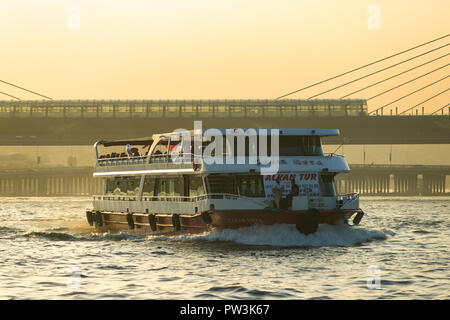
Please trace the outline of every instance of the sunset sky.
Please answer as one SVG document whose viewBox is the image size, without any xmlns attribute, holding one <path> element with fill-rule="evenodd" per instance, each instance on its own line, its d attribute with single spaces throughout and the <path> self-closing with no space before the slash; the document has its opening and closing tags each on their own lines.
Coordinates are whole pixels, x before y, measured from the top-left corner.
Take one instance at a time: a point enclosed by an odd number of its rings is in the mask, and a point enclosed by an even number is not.
<svg viewBox="0 0 450 320">
<path fill-rule="evenodd" d="M 140 0 L 121 1 L 79 0 L 62 1 L 2 0 L 0 4 L 1 62 L 1 79 L 23 86 L 57 99 L 157 99 L 274 98 L 301 87 L 450 33 L 450 2 L 446 0 L 296 0 L 259 1 L 249 0 L 172 0 L 168 1 Z M 290 98 L 304 98 L 353 78 L 448 43 L 450 37 L 361 72 L 309 91 L 290 96 Z M 320 97 L 335 98 L 376 81 L 449 52 L 447 47 L 388 72 Z M 369 101 L 369 109 L 373 109 L 449 74 L 447 67 L 383 97 Z M 367 98 L 421 74 L 449 63 L 449 56 L 404 76 L 351 98 Z M 399 109 L 404 109 L 450 87 L 447 79 L 399 104 Z M 379 29 L 367 26 L 368 20 L 374 15 L 367 11 L 373 4 L 380 9 Z M 36 99 L 33 95 L 1 84 L 0 90 L 27 99 Z M 448 92 L 426 105 L 428 112 L 448 103 Z M 79 9 L 79 25 L 76 19 Z M 10 100 L 5 95 L 1 99 Z"/>
</svg>

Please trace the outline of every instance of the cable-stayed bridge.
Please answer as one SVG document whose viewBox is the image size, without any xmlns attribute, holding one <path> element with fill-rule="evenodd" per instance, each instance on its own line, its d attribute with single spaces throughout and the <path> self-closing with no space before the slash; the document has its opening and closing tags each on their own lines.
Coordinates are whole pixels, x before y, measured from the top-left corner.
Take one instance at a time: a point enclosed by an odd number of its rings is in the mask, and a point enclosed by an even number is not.
<svg viewBox="0 0 450 320">
<path fill-rule="evenodd" d="M 339 128 L 342 136 L 326 141 L 330 143 L 363 144 L 429 144 L 450 143 L 450 115 L 396 115 L 373 116 L 367 114 L 367 107 L 364 100 L 328 100 L 316 101 L 294 100 L 234 100 L 222 101 L 218 100 L 180 101 L 57 101 L 33 103 L 26 101 L 7 106 L 0 102 L 0 144 L 7 145 L 87 145 L 101 139 L 116 139 L 148 136 L 153 133 L 166 132 L 179 128 L 192 129 L 195 120 L 202 120 L 203 127 L 228 128 L 232 127 L 251 128 L 278 127 Z"/>
<path fill-rule="evenodd" d="M 55 100 L 48 96 L 7 81 L 0 80 L 3 85 L 37 96 L 42 100 L 23 100 L 11 92 L 0 91 L 12 100 L 0 101 L 0 145 L 87 145 L 101 139 L 115 139 L 148 136 L 154 133 L 171 131 L 178 128 L 193 129 L 193 120 L 202 120 L 204 127 L 229 128 L 233 127 L 250 128 L 272 128 L 295 127 L 318 128 L 339 128 L 342 136 L 325 141 L 331 143 L 366 144 L 450 144 L 450 115 L 448 71 L 449 59 L 448 34 L 391 55 L 268 100 Z M 287 99 L 300 94 L 307 94 L 303 99 Z M 324 95 L 332 97 L 324 100 Z"/>
</svg>

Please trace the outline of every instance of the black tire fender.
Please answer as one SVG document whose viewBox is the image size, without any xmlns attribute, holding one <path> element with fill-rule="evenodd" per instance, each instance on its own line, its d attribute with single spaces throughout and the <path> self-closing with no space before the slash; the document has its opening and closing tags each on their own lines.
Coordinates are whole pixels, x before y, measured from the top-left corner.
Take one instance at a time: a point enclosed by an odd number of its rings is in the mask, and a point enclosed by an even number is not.
<svg viewBox="0 0 450 320">
<path fill-rule="evenodd" d="M 95 214 L 95 218 L 96 226 L 98 227 L 102 227 L 103 225 L 103 217 L 102 212 L 98 211 L 96 211 Z"/>
<path fill-rule="evenodd" d="M 362 219 L 365 213 L 363 211 L 359 211 L 356 215 L 353 220 L 353 224 L 356 225 L 358 225 Z"/>
<path fill-rule="evenodd" d="M 92 211 L 86 211 L 86 215 L 87 221 L 90 226 L 93 226 L 94 222 L 94 219 Z"/>
<path fill-rule="evenodd" d="M 209 212 L 207 211 L 203 211 L 201 214 L 202 220 L 206 223 L 204 224 L 210 225 L 212 223 L 212 219 Z"/>
<path fill-rule="evenodd" d="M 179 214 L 173 214 L 172 217 L 172 223 L 175 230 L 176 231 L 182 230 L 181 229 L 180 217 Z"/>
<path fill-rule="evenodd" d="M 157 220 L 155 214 L 149 214 L 148 217 L 149 224 L 152 231 L 156 231 L 157 229 Z"/>
<path fill-rule="evenodd" d="M 129 228 L 133 230 L 135 226 L 133 217 L 132 213 L 127 213 L 126 217 L 127 219 L 127 221 Z"/>
<path fill-rule="evenodd" d="M 311 234 L 315 233 L 318 229 L 319 221 L 319 211 L 316 209 L 312 208 L 307 210 L 307 211 L 303 213 L 299 213 L 297 216 L 297 220 L 296 227 L 299 232 L 305 235 Z"/>
</svg>

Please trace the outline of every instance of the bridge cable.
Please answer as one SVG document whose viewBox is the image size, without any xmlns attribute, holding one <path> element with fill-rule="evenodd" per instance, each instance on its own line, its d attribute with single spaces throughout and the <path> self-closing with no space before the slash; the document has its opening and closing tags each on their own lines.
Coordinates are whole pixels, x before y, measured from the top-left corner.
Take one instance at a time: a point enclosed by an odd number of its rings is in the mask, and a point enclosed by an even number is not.
<svg viewBox="0 0 450 320">
<path fill-rule="evenodd" d="M 432 73 L 442 69 L 446 67 L 450 64 L 447 64 L 431 71 L 421 75 L 413 79 L 391 88 L 387 90 L 376 95 L 366 99 L 366 101 L 376 98 L 386 93 L 396 89 L 407 84 L 419 79 Z"/>
<path fill-rule="evenodd" d="M 411 71 L 430 63 L 448 56 L 450 54 L 448 53 L 444 55 L 414 67 L 402 72 L 387 78 L 379 81 L 375 83 L 365 87 L 357 90 L 339 98 L 339 99 L 343 99 L 354 94 L 362 91 L 367 89 L 384 82 L 392 79 L 396 77 L 404 74 Z"/>
<path fill-rule="evenodd" d="M 429 98 L 425 100 L 420 103 L 419 103 L 414 106 L 407 109 L 400 113 L 399 114 L 399 115 L 404 113 L 412 109 L 413 109 L 421 104 L 425 103 L 432 99 L 433 99 L 438 96 L 450 90 L 448 87 L 447 89 Z"/>
<path fill-rule="evenodd" d="M 447 44 L 437 48 L 431 50 L 421 54 L 402 61 L 389 66 L 371 73 L 345 83 L 338 86 L 319 93 L 307 98 L 307 100 L 309 100 L 316 97 L 321 95 L 335 90 L 355 82 L 363 79 L 394 67 L 399 65 L 430 53 L 443 48 L 449 45 L 449 43 L 447 43 Z"/>
<path fill-rule="evenodd" d="M 426 45 L 448 37 L 450 34 L 447 34 L 447 35 L 440 37 L 424 43 L 418 45 L 409 49 L 405 50 L 384 58 L 378 60 L 351 70 L 337 75 L 327 79 L 320 81 L 299 89 L 278 97 L 274 100 L 277 100 L 293 94 L 310 88 L 326 82 L 330 81 L 348 74 L 362 69 L 375 64 L 389 59 L 402 54 L 413 50 Z"/>
<path fill-rule="evenodd" d="M 23 90 L 34 94 L 45 98 L 50 100 L 54 100 L 53 99 L 49 97 L 39 93 L 33 91 L 17 85 L 11 83 L 3 80 L 0 80 L 0 82 L 4 83 L 9 85 Z"/>
<path fill-rule="evenodd" d="M 438 109 L 429 115 L 432 115 L 436 113 L 437 112 L 442 110 L 448 106 L 450 106 L 450 103 L 449 103 L 444 106 Z"/>
<path fill-rule="evenodd" d="M 433 85 L 448 78 L 450 76 L 446 76 L 446 77 L 440 79 L 426 86 L 416 90 L 408 94 L 397 99 L 374 110 L 368 113 L 371 114 L 390 105 L 403 99 L 416 93 Z"/>
<path fill-rule="evenodd" d="M 2 94 L 13 98 L 17 100 L 21 100 L 19 101 L 23 100 L 19 98 L 4 92 L 0 91 L 0 94 Z"/>
</svg>

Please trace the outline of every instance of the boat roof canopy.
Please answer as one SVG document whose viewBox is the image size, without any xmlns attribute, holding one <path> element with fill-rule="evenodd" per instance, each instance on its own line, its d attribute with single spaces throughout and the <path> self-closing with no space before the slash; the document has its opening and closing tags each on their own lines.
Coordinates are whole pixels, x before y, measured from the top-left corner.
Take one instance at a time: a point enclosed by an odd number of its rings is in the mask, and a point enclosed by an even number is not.
<svg viewBox="0 0 450 320">
<path fill-rule="evenodd" d="M 280 135 L 289 135 L 298 136 L 296 135 L 309 136 L 313 135 L 316 136 L 338 136 L 339 134 L 339 130 L 337 129 L 327 129 L 305 128 L 280 128 Z"/>
<path fill-rule="evenodd" d="M 307 128 L 228 128 L 230 129 L 223 128 L 213 129 L 222 132 L 220 133 L 226 136 L 227 130 L 236 130 L 236 134 L 239 135 L 239 132 L 246 135 L 248 130 L 257 130 L 257 134 L 259 130 L 266 130 L 267 134 L 270 134 L 270 130 L 277 129 L 279 130 L 279 135 L 304 136 L 338 136 L 340 133 L 338 129 L 329 129 Z M 164 137 L 166 138 L 172 135 L 172 133 L 165 133 L 159 134 L 153 136 L 154 138 L 157 137 L 159 138 Z M 202 129 L 202 134 L 206 133 L 208 129 Z M 188 130 L 193 136 L 194 130 Z"/>
<path fill-rule="evenodd" d="M 116 140 L 102 140 L 97 142 L 97 144 L 100 144 L 106 147 L 115 146 L 121 146 L 129 144 L 132 145 L 152 145 L 154 140 L 167 140 L 173 133 L 165 133 L 161 134 L 156 134 L 151 137 L 135 138 Z M 279 135 L 282 136 L 339 136 L 339 129 L 326 129 L 304 128 L 279 128 Z M 241 128 L 237 129 L 233 128 L 233 130 L 238 130 L 234 132 L 237 136 L 240 133 L 245 135 L 248 134 L 249 128 Z M 228 129 L 222 129 L 215 129 L 220 131 L 222 135 L 226 135 Z M 264 128 L 269 135 L 272 128 Z M 206 134 L 208 129 L 203 129 L 202 134 Z M 192 136 L 195 130 L 189 130 Z M 262 130 L 260 128 L 253 130 Z"/>
<path fill-rule="evenodd" d="M 116 140 L 109 140 L 111 141 L 103 140 L 99 141 L 98 144 L 100 144 L 106 147 L 115 146 L 121 146 L 129 144 L 132 145 L 152 145 L 153 141 L 153 137 L 145 137 L 143 138 L 128 139 Z"/>
</svg>

